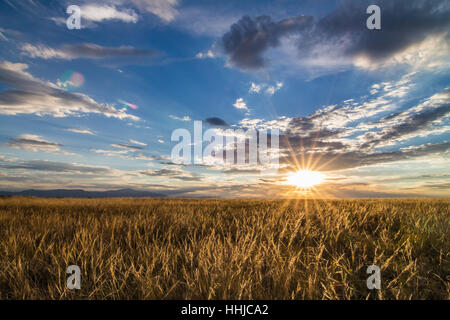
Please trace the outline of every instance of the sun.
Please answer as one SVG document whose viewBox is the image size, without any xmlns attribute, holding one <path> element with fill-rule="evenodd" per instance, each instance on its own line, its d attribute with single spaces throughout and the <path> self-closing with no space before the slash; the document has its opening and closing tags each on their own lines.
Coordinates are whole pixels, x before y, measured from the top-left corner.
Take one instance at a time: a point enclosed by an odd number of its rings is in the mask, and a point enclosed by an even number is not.
<svg viewBox="0 0 450 320">
<path fill-rule="evenodd" d="M 317 171 L 303 170 L 299 170 L 301 171 L 294 172 L 289 176 L 287 180 L 288 184 L 293 185 L 300 188 L 310 188 L 321 183 L 325 180 L 326 176 L 322 173 Z"/>
</svg>

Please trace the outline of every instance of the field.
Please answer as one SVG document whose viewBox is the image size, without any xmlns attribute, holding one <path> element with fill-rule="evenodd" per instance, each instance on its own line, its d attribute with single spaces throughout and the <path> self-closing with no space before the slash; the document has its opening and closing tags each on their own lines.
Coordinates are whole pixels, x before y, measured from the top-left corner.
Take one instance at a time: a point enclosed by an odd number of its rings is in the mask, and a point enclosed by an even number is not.
<svg viewBox="0 0 450 320">
<path fill-rule="evenodd" d="M 450 299 L 450 200 L 251 200 L 179 199 L 61 199 L 1 198 L 0 203 L 0 299 Z M 73 264 L 78 265 L 82 271 L 81 290 L 67 290 L 66 285 L 66 267 Z M 373 263 L 381 268 L 381 290 L 369 290 L 366 285 L 366 269 Z"/>
</svg>

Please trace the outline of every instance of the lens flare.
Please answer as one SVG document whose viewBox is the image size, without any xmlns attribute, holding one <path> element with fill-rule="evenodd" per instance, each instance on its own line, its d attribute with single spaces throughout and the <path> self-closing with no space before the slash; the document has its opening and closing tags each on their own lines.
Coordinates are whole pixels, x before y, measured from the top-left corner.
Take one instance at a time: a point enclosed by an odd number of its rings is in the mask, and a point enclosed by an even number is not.
<svg viewBox="0 0 450 320">
<path fill-rule="evenodd" d="M 122 106 L 126 108 L 127 107 L 128 107 L 135 110 L 138 108 L 135 104 L 132 104 L 122 100 L 119 100 L 119 101 L 122 105 Z"/>
<path fill-rule="evenodd" d="M 72 70 L 68 70 L 62 75 L 61 80 L 59 84 L 61 88 L 68 90 L 75 90 L 81 87 L 84 83 L 84 76 L 80 73 Z"/>
</svg>

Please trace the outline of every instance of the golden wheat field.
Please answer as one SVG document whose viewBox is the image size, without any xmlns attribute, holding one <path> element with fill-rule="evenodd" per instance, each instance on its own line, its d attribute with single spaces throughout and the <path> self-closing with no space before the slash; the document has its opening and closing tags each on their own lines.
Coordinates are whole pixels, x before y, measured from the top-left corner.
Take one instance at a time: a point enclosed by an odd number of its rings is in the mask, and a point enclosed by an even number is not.
<svg viewBox="0 0 450 320">
<path fill-rule="evenodd" d="M 450 299 L 450 294 L 450 200 L 226 200 L 204 199 L 46 199 L 13 197 L 0 199 L 0 299 Z M 66 285 L 66 267 L 73 264 L 78 265 L 82 271 L 81 290 L 67 290 Z M 367 265 L 381 266 L 382 290 L 367 290 Z"/>
</svg>

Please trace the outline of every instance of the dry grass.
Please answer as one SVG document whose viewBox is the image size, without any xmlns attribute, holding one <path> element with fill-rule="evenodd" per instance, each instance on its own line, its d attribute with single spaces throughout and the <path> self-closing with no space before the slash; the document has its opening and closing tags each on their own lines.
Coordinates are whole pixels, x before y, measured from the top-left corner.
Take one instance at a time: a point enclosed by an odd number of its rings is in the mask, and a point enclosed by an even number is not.
<svg viewBox="0 0 450 320">
<path fill-rule="evenodd" d="M 366 299 L 450 299 L 449 257 L 450 237 L 450 200 L 384 200 L 316 201 L 139 199 L 54 199 L 0 198 L 0 299 Z M 369 291 L 366 287 L 366 267 L 373 263 L 382 268 L 382 290 Z M 65 288 L 67 266 L 73 264 L 80 266 L 82 273 L 82 290 L 71 291 Z"/>
</svg>

